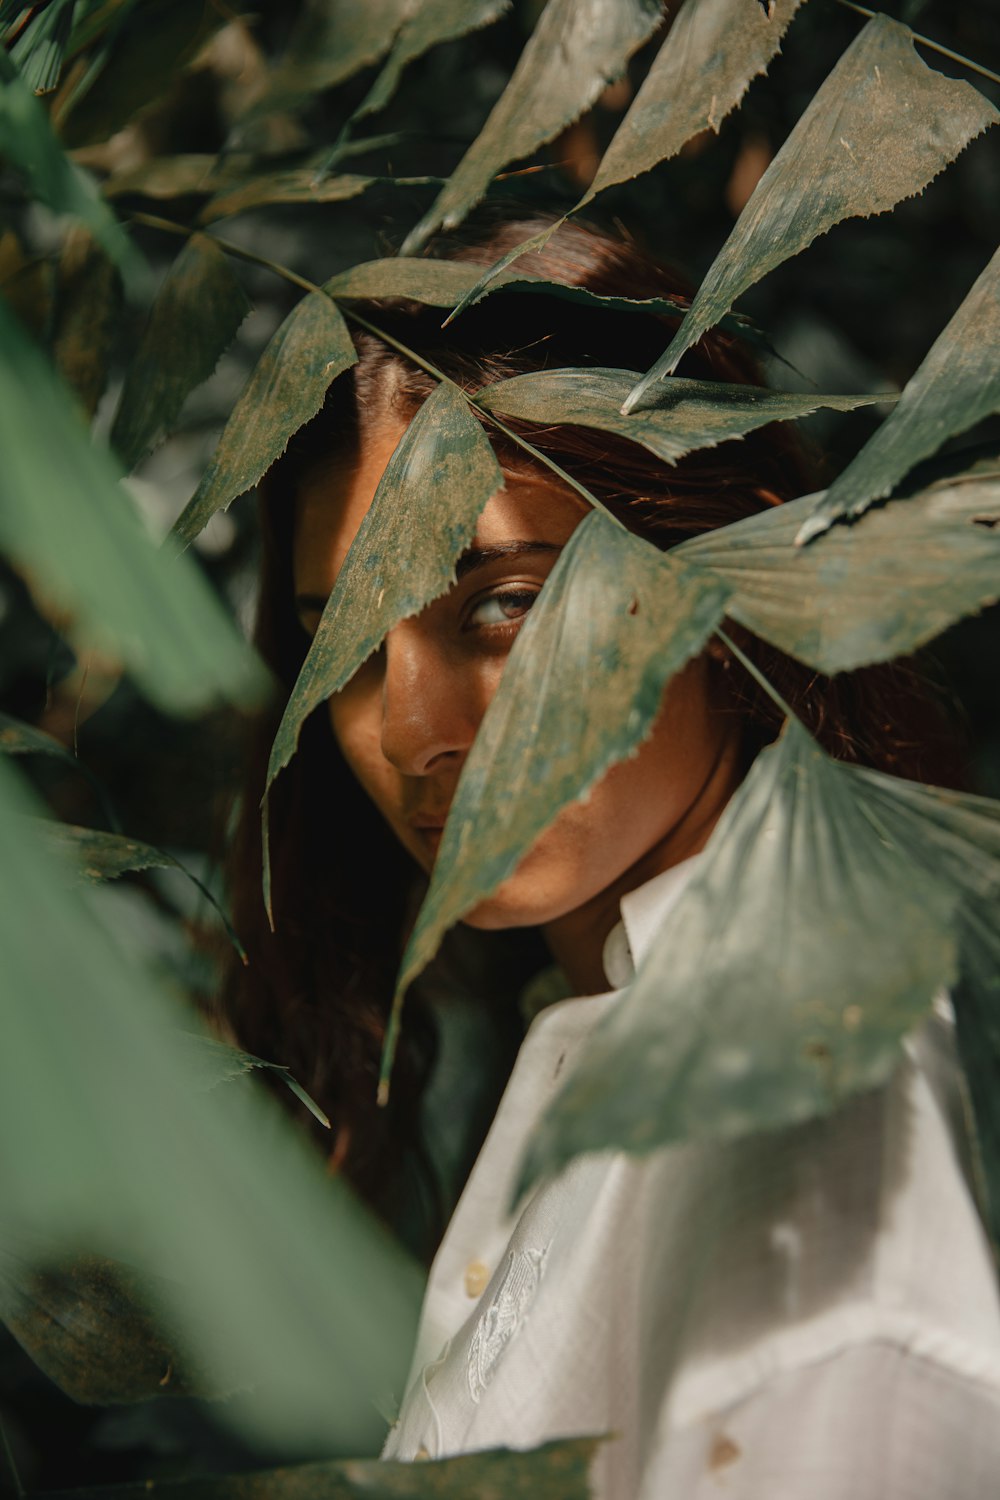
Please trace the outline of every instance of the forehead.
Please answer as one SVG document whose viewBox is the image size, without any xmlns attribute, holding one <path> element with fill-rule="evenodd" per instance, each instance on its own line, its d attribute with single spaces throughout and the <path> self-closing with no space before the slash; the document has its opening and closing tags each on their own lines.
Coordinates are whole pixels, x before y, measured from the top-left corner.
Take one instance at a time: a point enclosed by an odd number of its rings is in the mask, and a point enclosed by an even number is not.
<svg viewBox="0 0 1000 1500">
<path fill-rule="evenodd" d="M 323 469 L 304 483 L 298 496 L 294 551 L 295 590 L 297 594 L 327 594 L 331 590 L 358 530 L 369 509 L 381 476 L 407 424 L 401 421 L 379 427 L 367 437 L 355 464 L 340 463 Z M 538 541 L 562 546 L 588 510 L 583 500 L 555 478 L 527 472 L 507 476 L 503 489 L 493 495 L 480 516 L 473 544 L 477 547 L 497 546 L 516 541 Z"/>
</svg>

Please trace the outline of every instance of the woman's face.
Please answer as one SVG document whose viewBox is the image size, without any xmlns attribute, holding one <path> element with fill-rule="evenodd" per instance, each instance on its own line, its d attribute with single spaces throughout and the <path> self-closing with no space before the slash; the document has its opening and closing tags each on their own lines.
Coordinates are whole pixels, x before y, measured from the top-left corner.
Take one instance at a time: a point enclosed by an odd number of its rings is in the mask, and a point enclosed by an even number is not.
<svg viewBox="0 0 1000 1500">
<path fill-rule="evenodd" d="M 384 645 L 327 705 L 333 732 L 351 770 L 408 852 L 425 871 L 431 871 L 461 769 L 521 625 L 570 536 L 586 512 L 584 505 L 570 490 L 547 478 L 510 479 L 484 508 L 471 549 L 458 561 L 458 581 L 446 594 L 390 631 Z M 635 756 L 610 769 L 585 802 L 566 807 L 500 889 L 465 918 L 481 928 L 558 924 L 578 913 L 609 927 L 615 919 L 620 895 L 701 848 L 738 779 L 738 737 L 735 717 L 720 712 L 713 700 L 714 665 L 706 655 L 692 662 L 669 686 L 652 733 Z M 356 467 L 328 471 L 303 486 L 295 544 L 295 587 L 301 621 L 312 633 L 405 423 L 388 423 L 367 439 Z"/>
</svg>

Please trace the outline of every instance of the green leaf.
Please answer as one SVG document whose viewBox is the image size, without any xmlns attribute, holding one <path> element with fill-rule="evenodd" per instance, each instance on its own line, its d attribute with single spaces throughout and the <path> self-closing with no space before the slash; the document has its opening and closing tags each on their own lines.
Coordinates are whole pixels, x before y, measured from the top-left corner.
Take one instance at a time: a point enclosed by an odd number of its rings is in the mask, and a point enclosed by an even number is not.
<svg viewBox="0 0 1000 1500">
<path fill-rule="evenodd" d="M 978 1149 L 977 1172 L 984 1216 L 989 1227 L 995 1255 L 1000 1247 L 1000 1018 L 1000 948 L 997 937 L 996 910 L 1000 894 L 995 891 L 989 903 L 969 902 L 962 923 L 961 969 L 954 997 L 957 1044 L 975 1120 Z"/>
<path fill-rule="evenodd" d="M 762 388 L 672 377 L 658 385 L 652 395 L 654 403 L 623 417 L 620 405 L 639 378 L 635 372 L 595 367 L 534 372 L 495 383 L 476 395 L 477 404 L 500 415 L 538 423 L 564 423 L 607 431 L 637 442 L 671 465 L 692 450 L 718 445 L 769 423 L 800 418 L 822 408 L 847 411 L 883 400 L 884 396 L 831 396 L 778 392 Z"/>
<path fill-rule="evenodd" d="M 377 61 L 391 46 L 395 36 L 411 10 L 411 0 L 366 0 L 365 5 L 333 3 L 328 0 L 310 0 L 300 8 L 286 54 L 275 70 L 267 94 L 250 109 L 247 122 L 270 110 L 293 107 L 313 94 L 330 88 Z"/>
<path fill-rule="evenodd" d="M 243 175 L 242 170 L 226 158 L 212 153 L 191 153 L 172 156 L 157 156 L 137 166 L 116 171 L 103 182 L 101 191 L 106 199 L 132 194 L 158 199 L 169 199 L 188 195 L 207 196 L 218 192 Z"/>
<path fill-rule="evenodd" d="M 765 72 L 779 49 L 784 33 L 803 0 L 776 0 L 766 8 L 743 0 L 687 0 L 680 10 L 635 99 L 605 153 L 595 177 L 575 212 L 608 187 L 635 177 L 677 154 L 690 138 L 709 128 L 718 134 L 722 121 L 739 103 L 753 78 Z"/>
<path fill-rule="evenodd" d="M 121 281 L 114 266 L 86 229 L 76 228 L 66 236 L 59 256 L 54 325 L 52 333 L 52 354 L 59 372 L 76 393 L 86 413 L 92 416 L 104 391 L 118 332 L 118 321 L 121 310 Z"/>
<path fill-rule="evenodd" d="M 610 766 L 632 754 L 646 737 L 659 711 L 666 681 L 699 651 L 723 613 L 726 589 L 707 575 L 659 552 L 599 512 L 591 512 L 577 527 L 522 627 L 461 772 L 428 891 L 403 959 L 383 1066 L 384 1079 L 390 1066 L 404 990 L 433 956 L 445 931 L 504 882 L 563 807 L 582 798 Z"/>
<path fill-rule="evenodd" d="M 852 528 L 837 527 L 815 545 L 800 549 L 793 544 L 806 518 L 815 512 L 816 496 L 806 497 L 683 543 L 673 554 L 714 573 L 733 591 L 726 613 L 756 634 L 827 675 L 908 654 L 964 616 L 984 607 L 1000 597 L 1000 464 L 993 463 L 872 511 Z"/>
<path fill-rule="evenodd" d="M 106 930 L 97 909 L 30 835 L 30 802 L 0 760 L 0 1009 L 4 1017 L 4 1045 L 0 1052 L 0 1135 L 19 1144 L 3 1161 L 4 1239 L 12 1232 L 32 1240 L 32 1263 L 43 1267 L 83 1252 L 126 1262 L 133 1268 L 158 1328 L 178 1330 L 180 1356 L 201 1371 L 208 1389 L 240 1389 L 219 1413 L 258 1442 L 320 1449 L 377 1440 L 380 1427 L 370 1408 L 374 1394 L 399 1386 L 409 1352 L 423 1277 L 318 1159 L 277 1105 L 257 1088 L 191 1089 L 189 1048 L 177 1034 L 178 1004 Z"/>
<path fill-rule="evenodd" d="M 414 60 L 433 47 L 489 25 L 509 8 L 510 0 L 418 0 L 416 8 L 407 15 L 394 41 L 392 49 L 370 91 L 352 117 L 354 121 L 384 108 L 395 92 L 404 69 Z"/>
<path fill-rule="evenodd" d="M 882 1084 L 897 1063 L 904 1035 L 928 1012 L 935 994 L 955 977 L 955 946 L 951 931 L 955 894 L 923 870 L 886 831 L 864 775 L 829 758 L 795 721 L 789 721 L 778 744 L 763 751 L 721 817 L 693 877 L 669 912 L 628 991 L 603 1020 L 539 1128 L 526 1158 L 521 1188 L 582 1152 L 613 1148 L 642 1153 L 669 1142 L 697 1139 L 726 1140 L 829 1113 L 852 1094 Z"/>
<path fill-rule="evenodd" d="M 235 406 L 200 485 L 174 527 L 175 534 L 186 545 L 201 531 L 213 514 L 253 487 L 286 447 L 292 436 L 320 410 L 331 382 L 356 362 L 356 353 L 342 315 L 326 295 L 312 291 L 296 305 L 269 342 Z"/>
<path fill-rule="evenodd" d="M 7 1223 L 0 1246 L 0 1317 L 38 1367 L 76 1402 L 89 1405 L 108 1405 L 170 1395 L 209 1394 L 204 1375 L 179 1355 L 176 1328 L 166 1332 L 162 1315 L 154 1322 L 141 1281 L 127 1265 L 96 1256 L 59 1257 L 54 1265 L 51 1243 L 37 1237 L 14 1234 Z M 221 1397 L 226 1391 L 218 1389 L 211 1393 Z"/>
<path fill-rule="evenodd" d="M 512 272 L 510 268 L 527 256 L 541 251 L 552 237 L 564 224 L 568 215 L 564 215 L 502 255 L 482 273 L 453 309 L 441 326 L 446 327 L 466 310 L 480 301 L 491 291 L 496 291 L 501 285 L 510 284 L 512 276 L 530 276 L 530 271 Z M 678 307 L 677 311 L 682 312 L 686 309 Z"/>
<path fill-rule="evenodd" d="M 1000 963 L 1000 802 L 989 799 L 866 773 L 867 794 L 883 828 L 915 864 L 959 894 L 955 925 L 959 956 L 959 973 L 954 995 L 957 1040 L 973 1106 L 979 1142 L 981 1182 L 995 1247 L 1000 1239 Z"/>
<path fill-rule="evenodd" d="M 895 411 L 830 487 L 824 499 L 803 526 L 797 539 L 801 544 L 829 528 L 838 518 L 860 516 L 874 501 L 887 495 L 917 463 L 933 454 L 946 440 L 1000 409 L 1000 253 L 998 249 L 904 390 Z"/>
<path fill-rule="evenodd" d="M 110 438 L 127 469 L 133 468 L 172 428 L 188 394 L 211 375 L 251 306 L 226 254 L 207 236 L 195 234 L 186 243 L 161 284 L 127 374 Z"/>
<path fill-rule="evenodd" d="M 635 299 L 597 294 L 586 288 L 533 277 L 521 270 L 497 270 L 523 253 L 523 245 L 513 256 L 503 258 L 483 276 L 477 266 L 425 257 L 389 257 L 359 264 L 339 273 L 324 284 L 324 290 L 336 300 L 404 298 L 432 306 L 454 308 L 453 316 L 480 299 L 487 289 L 555 297 L 585 306 L 647 315 L 684 316 L 686 304 L 666 298 Z M 744 316 L 727 313 L 720 325 L 730 335 L 749 341 L 769 353 L 774 353 L 766 339 Z"/>
<path fill-rule="evenodd" d="M 327 1128 L 331 1128 L 331 1121 L 306 1091 L 291 1074 L 287 1066 L 267 1061 L 212 1037 L 196 1033 L 187 1033 L 181 1038 L 189 1056 L 189 1082 L 197 1088 L 210 1089 L 258 1070 L 275 1074 L 304 1105 L 317 1120 Z"/>
<path fill-rule="evenodd" d="M 268 786 L 293 757 L 303 722 L 316 707 L 341 689 L 398 621 L 416 614 L 455 582 L 454 562 L 473 538 L 478 517 L 489 498 L 503 486 L 503 476 L 486 434 L 460 391 L 450 383 L 441 383 L 422 405 L 394 451 L 328 601 L 275 737 L 268 769 Z"/>
<path fill-rule="evenodd" d="M 153 868 L 183 868 L 173 856 L 154 846 L 120 835 L 46 819 L 38 832 L 41 841 L 59 851 L 75 865 L 78 874 L 86 883 L 97 883 L 118 878 L 126 873 Z"/>
<path fill-rule="evenodd" d="M 969 141 L 1000 118 L 1000 114 L 975 88 L 927 69 L 914 50 L 910 30 L 882 14 L 868 23 L 821 86 L 757 186 L 726 243 L 707 274 L 684 321 L 664 355 L 637 386 L 624 405 L 632 411 L 653 383 L 675 369 L 681 357 L 732 305 L 747 288 L 845 218 L 882 213 L 919 192 L 961 152 Z"/>
<path fill-rule="evenodd" d="M 477 268 L 458 262 L 419 257 L 393 256 L 357 264 L 336 275 L 324 283 L 323 289 L 330 297 L 340 300 L 364 300 L 386 298 L 403 298 L 438 307 L 453 307 L 476 280 Z"/>
<path fill-rule="evenodd" d="M 55 737 L 8 715 L 0 711 L 0 753 L 13 755 L 30 754 L 41 754 L 55 758 L 82 775 L 92 787 L 105 818 L 111 828 L 117 832 L 119 827 L 118 820 L 105 787 L 88 766 Z"/>
<path fill-rule="evenodd" d="M 357 264 L 338 274 L 323 284 L 327 294 L 337 300 L 364 300 L 386 298 L 407 299 L 431 306 L 452 308 L 465 303 L 477 284 L 481 269 L 476 265 L 427 257 L 394 256 Z M 584 288 L 532 277 L 521 270 L 496 277 L 496 286 L 522 293 L 561 297 L 584 305 L 638 313 L 678 315 L 686 310 L 681 304 L 662 298 L 631 299 L 598 295 Z"/>
<path fill-rule="evenodd" d="M 53 133 L 46 111 L 23 81 L 2 47 L 0 47 L 0 153 L 23 177 L 30 194 L 58 214 L 67 214 L 81 220 L 130 282 L 138 280 L 143 263 L 117 220 L 98 194 L 92 180 L 70 161 Z"/>
<path fill-rule="evenodd" d="M 36 94 L 47 93 L 56 87 L 62 69 L 63 59 L 72 28 L 76 0 L 51 0 L 50 4 L 39 12 L 23 30 L 9 49 L 10 58 L 17 66 L 26 85 Z"/>
<path fill-rule="evenodd" d="M 69 616 L 68 634 L 79 651 L 93 649 L 122 661 L 153 700 L 168 708 L 191 711 L 218 697 L 245 703 L 258 699 L 264 685 L 260 667 L 195 566 L 186 559 L 169 559 L 156 549 L 122 487 L 111 454 L 92 443 L 78 411 L 43 356 L 0 302 L 0 543 L 48 602 Z"/>
<path fill-rule="evenodd" d="M 105 142 L 154 101 L 163 99 L 186 66 L 231 17 L 224 8 L 198 0 L 115 0 L 114 6 L 105 9 L 106 32 L 90 56 L 89 67 L 66 101 L 61 101 L 60 134 L 69 147 Z"/>
<path fill-rule="evenodd" d="M 59 851 L 74 864 L 80 878 L 87 883 L 96 884 L 119 878 L 124 874 L 154 868 L 175 868 L 192 883 L 217 913 L 230 941 L 244 964 L 248 958 L 225 912 L 207 886 L 193 874 L 181 860 L 161 849 L 115 832 L 110 833 L 55 821 L 46 821 L 40 832 L 41 840 Z"/>
<path fill-rule="evenodd" d="M 583 306 L 648 315 L 683 316 L 687 306 L 667 298 L 633 299 L 595 294 L 586 288 L 533 277 L 520 270 L 498 275 L 482 277 L 478 266 L 426 257 L 406 257 L 398 256 L 360 263 L 332 277 L 323 288 L 334 300 L 362 300 L 384 298 L 404 298 L 432 306 L 455 308 L 455 313 L 479 299 L 477 289 L 489 282 L 494 290 L 506 288 L 519 294 L 533 294 L 573 301 Z M 741 315 L 729 314 L 722 321 L 722 327 L 733 336 L 746 339 L 770 349 L 760 334 Z"/>
<path fill-rule="evenodd" d="M 402 254 L 413 254 L 438 228 L 454 229 L 483 196 L 492 178 L 508 163 L 528 156 L 576 120 L 596 99 L 608 83 L 621 76 L 631 55 L 647 40 L 661 20 L 660 0 L 549 0 L 498 103 L 435 202 L 404 242 Z"/>
<path fill-rule="evenodd" d="M 0 712 L 0 752 L 13 755 L 28 754 L 42 754 L 52 756 L 67 763 L 77 770 L 83 770 L 83 763 L 59 740 L 47 733 Z"/>
<path fill-rule="evenodd" d="M 294 1466 L 242 1475 L 155 1481 L 155 1494 L 167 1500 L 586 1500 L 593 1494 L 587 1477 L 591 1460 L 601 1438 L 576 1438 L 553 1441 L 531 1450 L 489 1450 L 421 1463 L 374 1460 L 354 1460 Z M 71 1490 L 46 1492 L 46 1500 L 110 1500 L 107 1487 L 81 1486 Z M 114 1486 L 115 1500 L 149 1500 L 148 1482 Z"/>
<path fill-rule="evenodd" d="M 347 174 L 319 179 L 311 166 L 265 173 L 233 184 L 211 198 L 199 214 L 199 223 L 206 224 L 260 207 L 275 204 L 331 203 L 350 200 L 358 196 L 379 179 L 366 176 Z"/>
</svg>

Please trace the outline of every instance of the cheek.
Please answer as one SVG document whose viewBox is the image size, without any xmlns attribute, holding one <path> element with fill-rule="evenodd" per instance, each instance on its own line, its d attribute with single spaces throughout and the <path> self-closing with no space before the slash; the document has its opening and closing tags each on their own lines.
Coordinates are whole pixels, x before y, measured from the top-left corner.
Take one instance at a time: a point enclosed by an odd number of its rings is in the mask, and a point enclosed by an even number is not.
<svg viewBox="0 0 1000 1500">
<path fill-rule="evenodd" d="M 373 799 L 381 805 L 386 785 L 386 773 L 391 770 L 382 753 L 381 744 L 382 718 L 380 696 L 349 688 L 328 701 L 328 716 L 334 738 L 351 772 Z"/>
<path fill-rule="evenodd" d="M 652 854 L 690 814 L 698 810 L 706 788 L 731 742 L 732 720 L 711 706 L 704 661 L 695 661 L 672 681 L 651 733 L 635 756 L 612 767 L 585 800 L 565 808 L 500 890 L 463 920 L 469 925 L 485 928 L 532 924 L 557 918 L 590 900 L 613 881 Z"/>
<path fill-rule="evenodd" d="M 649 816 L 675 816 L 683 813 L 715 771 L 717 762 L 732 740 L 734 727 L 731 717 L 717 709 L 709 689 L 709 668 L 703 657 L 689 664 L 669 685 L 652 731 L 636 758 L 619 766 L 621 780 L 630 782 L 627 800 L 635 799 Z"/>
</svg>

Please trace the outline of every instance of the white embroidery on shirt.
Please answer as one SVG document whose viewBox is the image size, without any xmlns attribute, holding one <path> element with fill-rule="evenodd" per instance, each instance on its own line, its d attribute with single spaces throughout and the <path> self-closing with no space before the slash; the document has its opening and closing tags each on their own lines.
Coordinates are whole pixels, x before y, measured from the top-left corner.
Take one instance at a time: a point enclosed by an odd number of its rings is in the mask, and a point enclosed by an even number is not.
<svg viewBox="0 0 1000 1500">
<path fill-rule="evenodd" d="M 476 1327 L 469 1350 L 468 1372 L 470 1396 L 477 1405 L 495 1372 L 496 1366 L 505 1348 L 525 1320 L 543 1273 L 548 1247 L 508 1253 L 506 1268 L 501 1282 Z"/>
</svg>

